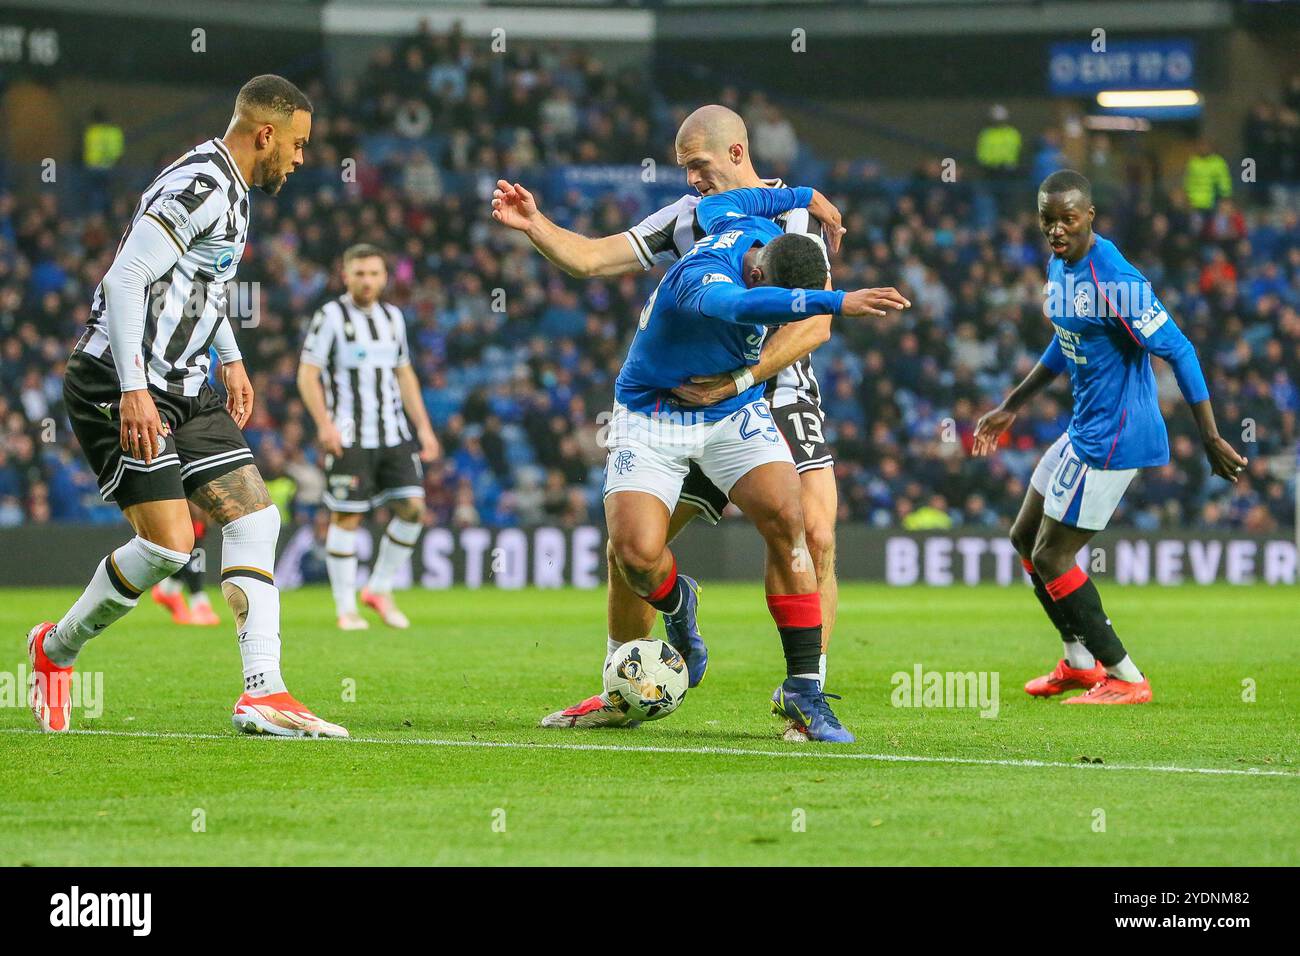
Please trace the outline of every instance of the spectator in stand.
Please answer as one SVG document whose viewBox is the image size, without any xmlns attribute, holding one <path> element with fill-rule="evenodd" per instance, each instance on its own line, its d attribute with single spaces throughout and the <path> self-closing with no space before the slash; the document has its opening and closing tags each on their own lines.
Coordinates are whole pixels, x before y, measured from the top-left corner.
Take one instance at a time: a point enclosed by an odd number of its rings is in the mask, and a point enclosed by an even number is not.
<svg viewBox="0 0 1300 956">
<path fill-rule="evenodd" d="M 250 435 L 261 464 L 284 479 L 277 501 L 305 529 L 320 511 L 321 462 L 292 383 L 292 358 L 300 348 L 299 318 L 341 292 L 335 262 L 346 246 L 368 240 L 393 252 L 392 302 L 403 310 L 426 401 L 448 457 L 425 480 L 432 520 L 444 526 L 599 522 L 600 413 L 611 408 L 613 380 L 658 273 L 575 283 L 489 223 L 481 173 L 514 163 L 631 162 L 664 153 L 679 119 L 670 105 L 648 99 L 645 77 L 608 70 L 588 51 L 511 43 L 508 53 L 489 54 L 457 34 L 427 31 L 375 52 L 358 80 L 312 92 L 321 107 L 311 160 L 277 203 L 253 204 L 259 237 L 240 267 L 240 278 L 259 285 L 257 328 L 235 327 L 260 396 Z M 1025 374 L 1051 336 L 1042 316 L 1043 250 L 1027 182 L 1008 182 L 1002 212 L 986 183 L 941 181 L 938 160 L 920 163 L 912 176 L 889 177 L 873 164 L 832 157 L 830 168 L 810 167 L 844 212 L 849 232 L 834 265 L 837 286 L 902 286 L 917 305 L 910 319 L 839 325 L 816 359 L 841 486 L 841 517 L 878 525 L 1003 524 L 1013 514 L 1038 453 L 1064 429 L 1069 398 L 1060 385 L 1013 427 L 1006 454 L 990 469 L 966 470 L 959 442 L 945 441 L 944 419 L 954 419 L 964 442 L 971 413 Z M 1187 486 L 1173 491 L 1155 484 L 1128 519 L 1166 527 L 1194 521 L 1229 530 L 1292 522 L 1300 351 L 1300 216 L 1285 190 L 1248 190 L 1195 217 L 1181 191 L 1161 183 L 1130 202 L 1098 203 L 1099 231 L 1116 240 L 1149 276 L 1203 356 L 1212 392 L 1225 402 L 1224 420 L 1256 420 L 1249 500 L 1237 501 L 1225 483 L 1195 470 L 1195 435 L 1184 416 L 1169 415 L 1171 448 Z M 85 207 L 85 196 L 47 191 L 20 201 L 0 191 L 0 522 L 120 520 L 71 448 L 59 387 L 63 362 L 85 323 L 90 302 L 137 195 L 115 194 L 105 215 Z M 653 208 L 658 197 L 591 186 L 552 196 L 557 222 L 586 234 L 614 234 Z M 415 100 L 434 112 L 429 140 L 401 140 L 393 134 L 402 105 Z M 770 155 L 791 163 L 790 182 L 805 174 L 796 144 Z M 343 157 L 356 159 L 356 182 L 338 181 Z M 770 103 L 754 97 L 755 123 L 768 122 Z M 1163 394 L 1177 395 L 1167 369 L 1156 364 Z M 739 107 L 741 94 L 731 89 L 717 98 Z"/>
<path fill-rule="evenodd" d="M 1019 169 L 1022 141 L 1020 131 L 1010 123 L 1008 110 L 1003 104 L 994 104 L 989 111 L 990 122 L 978 135 L 976 145 L 976 159 L 982 169 L 991 174 L 1001 176 L 1013 174 Z"/>
<path fill-rule="evenodd" d="M 1232 178 L 1225 159 L 1215 151 L 1207 138 L 1201 137 L 1196 142 L 1193 154 L 1188 159 L 1184 175 L 1183 188 L 1192 209 L 1202 213 L 1207 213 L 1213 210 L 1218 200 L 1232 195 Z"/>
</svg>

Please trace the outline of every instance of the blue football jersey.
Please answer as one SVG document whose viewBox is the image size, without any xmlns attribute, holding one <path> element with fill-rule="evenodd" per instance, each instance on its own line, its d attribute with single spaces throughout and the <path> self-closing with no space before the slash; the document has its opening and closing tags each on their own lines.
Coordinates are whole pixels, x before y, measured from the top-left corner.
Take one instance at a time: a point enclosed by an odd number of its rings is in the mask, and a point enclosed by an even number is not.
<svg viewBox="0 0 1300 956">
<path fill-rule="evenodd" d="M 1150 356 L 1154 354 L 1170 361 L 1183 396 L 1190 405 L 1208 398 L 1208 389 L 1194 348 L 1155 295 L 1148 280 L 1124 258 L 1112 242 L 1096 234 L 1090 252 L 1072 266 L 1056 255 L 1049 261 L 1046 311 L 1056 332 L 1041 360 L 1052 372 L 1070 371 L 1074 406 L 1068 433 L 1077 455 L 1092 468 L 1117 470 L 1164 465 L 1170 460 L 1167 432 L 1160 410 Z"/>
<path fill-rule="evenodd" d="M 795 290 L 766 286 L 746 289 L 743 276 L 743 257 L 756 244 L 765 244 L 785 232 L 770 218 L 809 203 L 812 190 L 801 188 L 742 188 L 702 199 L 696 215 L 709 233 L 667 271 L 641 313 L 636 334 L 615 385 L 615 399 L 630 410 L 648 414 L 687 411 L 700 421 L 719 421 L 763 395 L 763 383 L 757 383 L 739 395 L 703 409 L 680 404 L 670 391 L 695 376 L 715 375 L 758 362 L 767 327 L 816 315 L 838 312 L 844 293 L 819 290 Z"/>
</svg>

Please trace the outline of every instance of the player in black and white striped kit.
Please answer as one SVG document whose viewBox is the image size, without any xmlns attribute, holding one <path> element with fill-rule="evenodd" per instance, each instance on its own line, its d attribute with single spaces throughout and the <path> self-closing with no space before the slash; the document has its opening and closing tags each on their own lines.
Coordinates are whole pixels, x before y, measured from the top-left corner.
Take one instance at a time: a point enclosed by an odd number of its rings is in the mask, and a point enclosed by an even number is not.
<svg viewBox="0 0 1300 956">
<path fill-rule="evenodd" d="M 221 589 L 234 614 L 245 681 L 231 720 L 241 731 L 285 736 L 347 736 L 347 731 L 316 716 L 288 693 L 280 671 L 280 607 L 273 571 L 280 520 L 241 431 L 252 412 L 253 393 L 227 312 L 227 290 L 245 248 L 251 185 L 273 196 L 302 162 L 311 127 L 312 104 L 294 84 L 278 76 L 264 74 L 241 87 L 226 135 L 199 144 L 160 173 L 144 192 L 109 269 L 95 293 L 89 323 L 67 364 L 63 394 L 72 427 L 106 500 L 116 502 L 137 534 L 101 561 L 84 593 L 57 623 L 43 622 L 29 631 L 30 704 L 40 727 L 47 731 L 67 731 L 70 725 L 68 689 L 74 662 L 85 644 L 137 605 L 141 594 L 189 563 L 195 539 L 187 498 L 223 528 Z M 215 344 L 229 398 L 224 404 L 208 384 L 209 350 Z"/>
<path fill-rule="evenodd" d="M 328 480 L 323 502 L 333 512 L 327 536 L 327 568 L 336 605 L 338 627 L 355 631 L 370 626 L 358 613 L 356 535 L 365 514 L 386 501 L 393 511 L 361 601 L 375 610 L 389 627 L 408 628 L 409 621 L 392 599 L 394 576 L 408 562 L 423 526 L 425 512 L 422 462 L 432 462 L 440 452 L 412 365 L 404 317 L 398 308 L 379 299 L 387 280 L 386 260 L 379 247 L 359 243 L 343 253 L 343 277 L 348 292 L 324 304 L 310 320 L 298 373 L 298 390 L 317 427 Z"/>
<path fill-rule="evenodd" d="M 677 159 L 698 195 L 686 195 L 622 233 L 593 239 L 559 227 L 540 212 L 532 195 L 520 185 L 499 181 L 493 202 L 494 219 L 523 232 L 545 257 L 572 276 L 587 277 L 616 275 L 670 263 L 687 254 L 704 233 L 694 214 L 701 196 L 736 188 L 780 185 L 778 180 L 761 180 L 753 168 L 743 119 L 727 108 L 711 104 L 696 111 L 684 122 L 676 141 Z M 810 353 L 830 338 L 830 316 L 821 315 L 790 323 L 767 335 L 758 365 L 686 384 L 673 391 L 686 404 L 709 405 L 736 394 L 756 381 L 768 381 L 767 396 L 779 428 L 789 444 L 801 479 L 805 534 L 818 580 L 822 607 L 823 649 L 820 680 L 825 684 L 827 647 L 834 623 L 837 604 L 834 531 L 838 502 L 832 455 L 823 433 L 824 417 Z M 627 641 L 645 638 L 653 627 L 654 611 L 625 585 L 609 554 L 608 654 Z M 728 500 L 693 464 L 669 524 L 669 540 L 698 514 L 716 524 Z M 599 695 L 542 719 L 548 727 L 589 727 L 617 725 L 624 719 Z M 839 221 L 824 223 L 810 220 L 805 209 L 782 216 L 787 231 L 809 234 L 836 252 L 844 230 Z M 895 289 L 880 289 L 882 301 L 906 303 Z"/>
</svg>

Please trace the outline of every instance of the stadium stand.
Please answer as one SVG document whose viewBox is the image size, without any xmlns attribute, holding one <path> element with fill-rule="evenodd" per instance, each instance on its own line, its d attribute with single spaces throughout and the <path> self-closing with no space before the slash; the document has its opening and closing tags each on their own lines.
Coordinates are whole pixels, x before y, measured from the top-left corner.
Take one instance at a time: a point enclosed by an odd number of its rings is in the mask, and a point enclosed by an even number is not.
<svg viewBox="0 0 1300 956">
<path fill-rule="evenodd" d="M 599 521 L 602 454 L 595 433 L 638 313 L 658 274 L 577 283 L 547 264 L 518 236 L 491 223 L 487 198 L 498 175 L 536 185 L 548 215 L 587 235 L 619 232 L 651 209 L 664 192 L 566 187 L 554 170 L 655 160 L 671 169 L 671 139 L 684 108 L 656 101 L 637 70 L 611 70 L 582 50 L 515 45 L 507 58 L 475 51 L 458 36 L 424 33 L 375 54 L 358 81 L 309 88 L 318 110 L 308 165 L 278 200 L 254 196 L 254 222 L 238 279 L 260 286 L 255 327 L 236 329 L 259 397 L 248 440 L 288 519 L 308 523 L 319 508 L 323 479 L 309 421 L 295 393 L 294 379 L 302 325 L 321 301 L 340 292 L 336 263 L 347 244 L 371 241 L 391 251 L 389 300 L 405 310 L 426 402 L 446 453 L 427 477 L 433 521 L 448 526 L 572 525 Z M 819 186 L 845 211 L 848 236 L 833 270 L 838 287 L 898 285 L 916 305 L 910 314 L 868 325 L 843 322 L 816 360 L 841 482 L 842 518 L 908 528 L 1004 525 L 1013 517 L 1034 461 L 1068 420 L 1068 390 L 1059 386 L 1015 427 L 1005 453 L 989 462 L 968 457 L 973 423 L 1033 362 L 1050 337 L 1041 310 L 1045 249 L 1036 228 L 1032 180 L 944 182 L 931 163 L 906 176 L 888 175 L 869 162 L 811 155 L 778 105 L 729 91 L 751 121 L 760 171 Z M 1292 525 L 1300 377 L 1300 191 L 1259 191 L 1221 200 L 1206 213 L 1190 207 L 1178 177 L 1155 190 L 1114 167 L 1106 134 L 1095 134 L 1083 171 L 1099 177 L 1099 232 L 1114 238 L 1151 279 L 1202 355 L 1224 434 L 1250 429 L 1248 474 L 1235 487 L 1210 476 L 1168 369 L 1160 370 L 1175 463 L 1142 477 L 1116 520 L 1142 528 L 1195 526 L 1265 532 Z M 91 295 L 150 169 L 97 170 L 96 183 L 112 183 L 107 212 L 97 209 L 99 194 L 44 193 L 22 202 L 0 190 L 0 526 L 50 522 L 117 522 L 77 452 L 60 406 L 63 364 L 86 318 Z M 1294 163 L 1298 85 L 1279 85 L 1279 104 L 1260 104 L 1243 135 L 1268 162 Z M 176 141 L 176 153 L 219 129 Z M 340 180 L 339 169 L 351 157 L 356 175 Z"/>
</svg>

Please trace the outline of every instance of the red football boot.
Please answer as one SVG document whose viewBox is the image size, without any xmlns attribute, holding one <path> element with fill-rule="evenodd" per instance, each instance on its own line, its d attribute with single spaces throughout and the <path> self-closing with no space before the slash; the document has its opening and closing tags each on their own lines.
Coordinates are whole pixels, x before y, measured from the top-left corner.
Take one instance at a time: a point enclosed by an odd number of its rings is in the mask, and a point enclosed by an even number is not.
<svg viewBox="0 0 1300 956">
<path fill-rule="evenodd" d="M 1098 662 L 1091 669 L 1081 669 L 1070 666 L 1067 660 L 1061 659 L 1050 674 L 1038 677 L 1026 683 L 1024 690 L 1033 697 L 1050 697 L 1075 689 L 1088 689 L 1107 677 L 1104 667 Z"/>
</svg>

